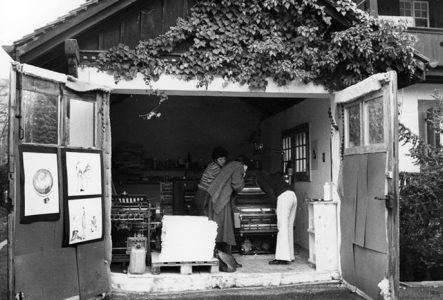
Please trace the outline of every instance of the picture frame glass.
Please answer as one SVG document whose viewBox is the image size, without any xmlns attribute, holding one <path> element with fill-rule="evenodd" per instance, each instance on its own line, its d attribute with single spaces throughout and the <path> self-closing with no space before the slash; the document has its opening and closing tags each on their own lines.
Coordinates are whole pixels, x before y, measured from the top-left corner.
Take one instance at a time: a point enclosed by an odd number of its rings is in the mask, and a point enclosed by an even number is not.
<svg viewBox="0 0 443 300">
<path fill-rule="evenodd" d="M 68 197 L 76 196 L 97 195 L 102 194 L 102 177 L 101 154 L 98 152 L 82 152 L 66 151 L 66 165 Z"/>
<path fill-rule="evenodd" d="M 82 243 L 94 240 L 101 239 L 103 235 L 102 205 L 102 197 L 94 197 L 92 198 L 85 198 L 68 200 L 68 207 L 69 223 L 68 228 L 69 232 L 68 237 L 69 237 L 68 244 L 73 245 L 78 243 Z"/>
<path fill-rule="evenodd" d="M 58 161 L 56 153 L 25 152 L 24 150 L 23 155 L 24 195 L 23 216 L 26 217 L 50 214 L 58 214 L 60 211 L 59 199 L 60 201 L 59 188 Z"/>
</svg>

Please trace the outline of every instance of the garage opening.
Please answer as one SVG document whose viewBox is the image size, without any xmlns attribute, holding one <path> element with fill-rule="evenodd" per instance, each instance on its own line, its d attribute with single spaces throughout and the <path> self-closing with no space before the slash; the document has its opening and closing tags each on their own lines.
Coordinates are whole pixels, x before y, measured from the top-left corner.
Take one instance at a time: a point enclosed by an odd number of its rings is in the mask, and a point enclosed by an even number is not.
<svg viewBox="0 0 443 300">
<path fill-rule="evenodd" d="M 145 120 L 138 116 L 147 113 L 158 104 L 158 98 L 144 95 L 111 95 L 113 207 L 111 217 L 112 223 L 113 261 L 111 265 L 112 279 L 122 290 L 147 291 L 179 291 L 183 289 L 204 289 L 220 287 L 275 285 L 338 279 L 338 253 L 337 204 L 333 201 L 321 201 L 324 197 L 323 185 L 332 181 L 330 103 L 329 99 L 193 96 L 170 96 L 160 107 L 161 116 Z M 210 263 L 191 266 L 190 276 L 179 275 L 184 269 L 180 263 L 164 265 L 154 271 L 152 261 L 157 253 L 161 252 L 162 218 L 169 215 L 193 216 L 198 215 L 194 199 L 202 173 L 211 160 L 212 148 L 221 146 L 228 150 L 228 161 L 232 161 L 239 155 L 245 155 L 251 163 L 245 177 L 245 188 L 237 196 L 233 210 L 236 245 L 233 250 L 235 257 L 243 266 L 234 273 L 214 272 Z M 268 264 L 274 257 L 277 223 L 274 205 L 256 183 L 256 176 L 258 171 L 281 172 L 294 187 L 297 197 L 297 210 L 294 225 L 294 244 L 297 258 L 287 266 L 277 266 Z M 131 247 L 140 242 L 147 250 L 145 271 L 134 276 L 129 269 Z M 177 280 L 175 284 L 171 284 L 171 277 Z M 191 237 L 194 232 L 184 232 Z"/>
</svg>

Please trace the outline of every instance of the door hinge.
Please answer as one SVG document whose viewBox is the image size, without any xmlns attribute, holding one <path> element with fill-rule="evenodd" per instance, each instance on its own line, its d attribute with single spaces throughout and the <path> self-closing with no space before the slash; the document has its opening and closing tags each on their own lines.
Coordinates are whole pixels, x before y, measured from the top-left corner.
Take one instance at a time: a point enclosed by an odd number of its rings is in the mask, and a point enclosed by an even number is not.
<svg viewBox="0 0 443 300">
<path fill-rule="evenodd" d="M 386 208 L 388 209 L 392 209 L 394 206 L 394 198 L 390 192 L 387 196 L 386 194 L 385 197 L 375 197 L 374 199 L 378 200 L 385 201 Z"/>
</svg>

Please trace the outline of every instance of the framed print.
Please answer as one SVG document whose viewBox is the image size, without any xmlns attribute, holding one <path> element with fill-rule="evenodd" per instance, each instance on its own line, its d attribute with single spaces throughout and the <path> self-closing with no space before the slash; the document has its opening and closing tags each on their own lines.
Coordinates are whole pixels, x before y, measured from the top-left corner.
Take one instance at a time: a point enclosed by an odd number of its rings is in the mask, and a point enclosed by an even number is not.
<svg viewBox="0 0 443 300">
<path fill-rule="evenodd" d="M 62 151 L 64 178 L 64 189 L 67 197 L 81 197 L 95 195 L 101 195 L 103 189 L 102 184 L 103 180 L 102 171 L 102 155 L 100 150 L 81 150 L 63 149 Z"/>
<path fill-rule="evenodd" d="M 103 211 L 102 198 L 100 195 L 99 197 L 68 199 L 66 207 L 65 228 L 65 237 L 64 242 L 66 246 L 71 246 L 88 242 L 99 240 L 103 239 Z"/>
<path fill-rule="evenodd" d="M 23 224 L 39 221 L 54 221 L 59 219 L 60 215 L 60 195 L 59 184 L 58 155 L 57 148 L 53 147 L 24 145 L 21 145 L 19 149 L 20 157 L 20 188 L 21 192 L 20 203 L 20 223 Z"/>
</svg>

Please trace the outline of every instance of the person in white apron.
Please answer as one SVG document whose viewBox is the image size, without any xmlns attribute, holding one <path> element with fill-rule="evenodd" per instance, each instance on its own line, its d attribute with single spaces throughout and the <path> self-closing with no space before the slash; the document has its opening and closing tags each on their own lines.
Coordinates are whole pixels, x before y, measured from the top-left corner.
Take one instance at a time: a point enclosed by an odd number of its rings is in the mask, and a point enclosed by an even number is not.
<svg viewBox="0 0 443 300">
<path fill-rule="evenodd" d="M 285 265 L 294 260 L 295 260 L 294 251 L 294 244 L 293 227 L 296 214 L 297 200 L 294 190 L 283 178 L 280 174 L 269 174 L 262 172 L 257 175 L 257 182 L 261 189 L 267 194 L 271 201 L 277 202 L 276 212 L 277 216 L 277 225 L 278 231 L 277 236 L 275 256 L 274 260 L 270 261 L 269 264 L 278 265 Z"/>
</svg>

